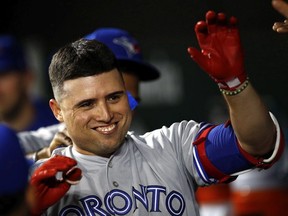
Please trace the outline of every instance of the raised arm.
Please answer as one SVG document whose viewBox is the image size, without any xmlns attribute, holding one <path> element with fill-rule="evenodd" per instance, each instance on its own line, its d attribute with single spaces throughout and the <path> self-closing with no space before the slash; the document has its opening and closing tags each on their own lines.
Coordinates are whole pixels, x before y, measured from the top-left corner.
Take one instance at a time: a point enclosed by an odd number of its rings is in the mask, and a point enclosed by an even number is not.
<svg viewBox="0 0 288 216">
<path fill-rule="evenodd" d="M 234 17 L 227 19 L 226 15 L 222 13 L 217 14 L 212 11 L 206 12 L 206 20 L 198 22 L 195 27 L 196 34 L 201 51 L 193 47 L 189 47 L 188 51 L 193 60 L 218 84 L 220 90 L 224 96 L 227 103 L 231 122 L 239 143 L 243 149 L 253 156 L 263 156 L 273 151 L 276 140 L 276 127 L 265 105 L 260 97 L 254 89 L 249 81 L 245 70 L 243 52 L 240 40 L 239 31 L 237 24 L 237 19 Z"/>
</svg>

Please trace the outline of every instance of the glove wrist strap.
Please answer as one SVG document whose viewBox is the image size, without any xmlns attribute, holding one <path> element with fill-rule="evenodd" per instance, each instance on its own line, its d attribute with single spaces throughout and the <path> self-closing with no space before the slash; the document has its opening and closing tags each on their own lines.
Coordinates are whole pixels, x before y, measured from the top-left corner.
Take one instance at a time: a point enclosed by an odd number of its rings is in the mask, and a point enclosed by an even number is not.
<svg viewBox="0 0 288 216">
<path fill-rule="evenodd" d="M 245 81 L 239 86 L 236 88 L 229 90 L 224 89 L 220 88 L 219 88 L 221 93 L 226 95 L 231 96 L 236 95 L 240 93 L 248 86 L 249 82 L 248 79 L 249 81 L 248 76 Z"/>
<path fill-rule="evenodd" d="M 237 89 L 248 79 L 246 73 L 243 73 L 235 77 L 229 78 L 231 79 L 220 80 L 216 80 L 220 89 L 228 90 L 229 91 L 233 91 Z"/>
</svg>

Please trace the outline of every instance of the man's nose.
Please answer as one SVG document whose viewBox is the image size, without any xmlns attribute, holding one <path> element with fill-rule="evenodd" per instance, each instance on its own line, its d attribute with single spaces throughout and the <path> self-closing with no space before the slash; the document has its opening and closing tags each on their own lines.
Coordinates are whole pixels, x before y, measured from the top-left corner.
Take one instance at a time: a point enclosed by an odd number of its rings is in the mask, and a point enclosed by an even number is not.
<svg viewBox="0 0 288 216">
<path fill-rule="evenodd" d="M 108 107 L 107 103 L 101 103 L 97 105 L 96 112 L 96 119 L 97 121 L 108 122 L 112 119 L 113 116 L 111 111 L 110 110 L 109 105 Z"/>
</svg>

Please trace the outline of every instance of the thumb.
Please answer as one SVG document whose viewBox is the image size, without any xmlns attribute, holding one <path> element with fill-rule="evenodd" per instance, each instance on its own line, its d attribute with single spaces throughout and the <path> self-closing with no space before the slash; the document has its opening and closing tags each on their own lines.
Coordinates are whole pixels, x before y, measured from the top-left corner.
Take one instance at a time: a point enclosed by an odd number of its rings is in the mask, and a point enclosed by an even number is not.
<svg viewBox="0 0 288 216">
<path fill-rule="evenodd" d="M 203 55 L 203 53 L 198 50 L 197 49 L 193 47 L 189 47 L 188 50 L 187 50 L 190 55 L 190 56 L 201 68 L 205 70 L 205 68 L 208 56 L 207 55 Z"/>
</svg>

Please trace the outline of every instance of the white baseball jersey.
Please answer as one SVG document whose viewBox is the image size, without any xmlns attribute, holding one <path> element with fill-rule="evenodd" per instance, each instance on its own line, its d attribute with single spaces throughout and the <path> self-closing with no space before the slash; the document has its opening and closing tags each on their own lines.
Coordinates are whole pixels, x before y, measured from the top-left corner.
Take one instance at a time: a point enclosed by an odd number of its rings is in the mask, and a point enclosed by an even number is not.
<svg viewBox="0 0 288 216">
<path fill-rule="evenodd" d="M 53 153 L 67 156 L 75 159 L 78 163 L 78 167 L 82 170 L 83 176 L 78 185 L 73 185 L 64 197 L 59 202 L 48 209 L 47 215 L 137 215 L 141 216 L 148 215 L 198 215 L 194 194 L 195 181 L 201 184 L 192 162 L 192 143 L 199 129 L 199 125 L 192 121 L 173 125 L 169 128 L 163 128 L 146 134 L 140 137 L 129 132 L 122 147 L 109 158 L 80 154 L 74 150 L 72 146 L 60 149 L 56 149 Z"/>
<path fill-rule="evenodd" d="M 109 158 L 81 154 L 74 150 L 72 146 L 55 150 L 52 154 L 64 155 L 73 158 L 78 162 L 78 166 L 82 171 L 83 176 L 78 185 L 73 185 L 61 200 L 47 210 L 46 215 L 59 215 L 63 216 L 68 215 L 133 215 L 137 216 L 152 215 L 176 215 L 199 216 L 197 204 L 194 195 L 194 191 L 197 187 L 205 184 L 201 177 L 197 163 L 195 163 L 194 145 L 193 144 L 202 125 L 192 121 L 183 121 L 179 123 L 175 123 L 168 128 L 166 127 L 147 133 L 141 136 L 129 132 L 126 137 L 122 146 Z M 39 160 L 34 167 L 37 167 L 44 162 Z"/>
</svg>

